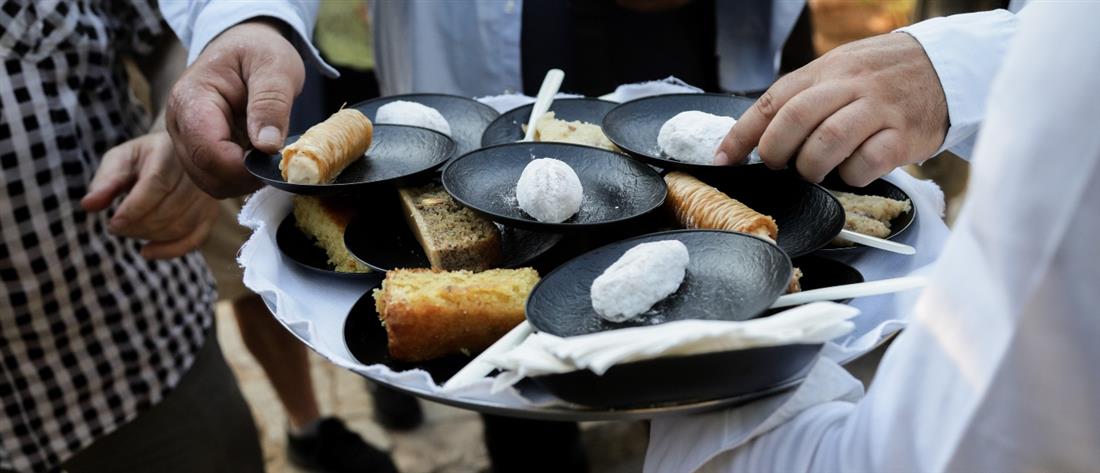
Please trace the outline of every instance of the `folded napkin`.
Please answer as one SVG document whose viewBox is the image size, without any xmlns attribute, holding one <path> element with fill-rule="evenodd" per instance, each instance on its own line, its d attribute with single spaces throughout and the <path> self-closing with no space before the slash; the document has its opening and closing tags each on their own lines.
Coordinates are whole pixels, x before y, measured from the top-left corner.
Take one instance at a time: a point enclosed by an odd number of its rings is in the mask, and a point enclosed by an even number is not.
<svg viewBox="0 0 1100 473">
<path fill-rule="evenodd" d="M 495 379 L 493 391 L 498 392 L 517 383 L 524 378 L 586 369 L 601 375 L 614 365 L 655 358 L 681 356 L 780 345 L 824 343 L 851 332 L 855 325 L 849 320 L 860 312 L 857 308 L 830 302 L 819 302 L 795 308 L 767 317 L 745 321 L 687 320 L 656 325 L 627 328 L 565 338 L 545 333 L 534 334 L 510 351 L 487 357 L 485 361 L 503 371 Z"/>
</svg>

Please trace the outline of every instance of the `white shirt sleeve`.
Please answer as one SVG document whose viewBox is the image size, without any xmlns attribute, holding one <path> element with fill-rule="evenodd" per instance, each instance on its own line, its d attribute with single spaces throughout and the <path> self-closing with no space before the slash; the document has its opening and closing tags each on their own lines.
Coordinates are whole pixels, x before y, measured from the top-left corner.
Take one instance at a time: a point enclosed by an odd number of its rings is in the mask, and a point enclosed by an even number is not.
<svg viewBox="0 0 1100 473">
<path fill-rule="evenodd" d="M 1100 370 L 1095 369 L 1100 356 L 1100 290 L 1100 256 L 1093 237 L 1100 232 L 1100 145 L 1100 101 L 1095 93 L 1095 77 L 1100 76 L 1100 59 L 1093 46 L 1100 43 L 1100 2 L 1047 2 L 1031 5 L 990 93 L 988 117 L 977 144 L 970 198 L 932 275 L 932 282 L 912 308 L 912 323 L 887 352 L 865 397 L 857 402 L 839 400 L 794 412 L 793 419 L 742 441 L 732 449 L 711 453 L 704 466 L 685 455 L 678 471 L 1002 471 L 1100 471 Z M 668 449 L 658 461 L 671 466 L 677 452 Z M 737 409 L 725 412 L 731 426 Z M 690 437 L 690 428 L 678 433 Z"/>
<path fill-rule="evenodd" d="M 974 144 L 973 140 L 980 126 L 986 107 L 986 99 L 993 79 L 999 69 L 1009 43 L 1016 29 L 1017 16 L 1006 10 L 985 11 L 930 19 L 898 30 L 914 37 L 922 46 L 933 64 L 946 97 L 950 123 L 944 142 L 937 154 L 948 149 L 965 158 L 969 158 Z"/>
<path fill-rule="evenodd" d="M 295 32 L 292 42 L 301 54 L 324 74 L 335 77 L 338 73 L 322 60 L 319 53 L 311 41 L 319 3 L 315 1 L 301 1 L 275 0 L 259 2 L 200 0 L 160 0 L 159 7 L 164 18 L 188 50 L 188 65 L 194 61 L 210 41 L 227 29 L 241 22 L 258 17 L 268 17 L 282 21 Z"/>
</svg>

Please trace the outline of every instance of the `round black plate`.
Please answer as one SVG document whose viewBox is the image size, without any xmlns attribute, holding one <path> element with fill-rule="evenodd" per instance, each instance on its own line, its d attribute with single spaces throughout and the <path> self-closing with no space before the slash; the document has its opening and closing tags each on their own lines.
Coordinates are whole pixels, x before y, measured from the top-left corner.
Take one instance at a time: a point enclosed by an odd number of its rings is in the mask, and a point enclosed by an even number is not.
<svg viewBox="0 0 1100 473">
<path fill-rule="evenodd" d="M 352 106 L 374 122 L 378 108 L 388 103 L 400 100 L 419 103 L 436 109 L 447 120 L 451 130 L 451 137 L 457 145 L 456 156 L 466 153 L 480 147 L 482 135 L 488 125 L 501 114 L 489 106 L 470 98 L 455 95 L 423 93 L 388 96 L 368 100 Z"/>
<path fill-rule="evenodd" d="M 619 104 L 594 98 L 569 98 L 565 99 L 555 99 L 548 110 L 555 112 L 556 119 L 571 121 L 580 121 L 589 123 L 599 126 L 607 112 Z M 481 139 L 481 146 L 487 146 L 520 141 L 524 136 L 522 125 L 528 122 L 534 104 L 528 104 L 503 113 L 486 128 Z"/>
<path fill-rule="evenodd" d="M 792 258 L 808 254 L 825 246 L 843 230 L 845 218 L 843 209 L 837 199 L 821 186 L 803 180 L 790 170 L 774 171 L 761 164 L 734 167 L 734 172 L 701 174 L 695 176 L 760 213 L 771 216 L 776 221 L 778 228 L 778 246 L 788 253 Z"/>
<path fill-rule="evenodd" d="M 653 169 L 615 152 L 579 145 L 562 143 L 524 143 L 502 144 L 480 149 L 455 159 L 443 170 L 442 181 L 447 191 L 460 203 L 501 223 L 517 227 L 541 231 L 556 232 L 584 230 L 626 222 L 643 216 L 659 207 L 664 201 L 667 191 L 664 181 Z M 584 198 L 579 212 L 567 221 L 560 223 L 546 223 L 535 220 L 520 209 L 515 196 L 515 186 L 523 170 L 531 160 L 545 157 L 555 158 L 568 164 L 577 174 L 584 189 Z"/>
<path fill-rule="evenodd" d="M 842 285 L 859 283 L 865 281 L 864 277 L 856 268 L 844 263 L 814 254 L 792 259 L 792 266 L 798 268 L 803 272 L 803 276 L 800 280 L 801 289 L 804 291 Z M 766 312 L 769 315 L 790 309 L 790 307 L 770 309 Z M 849 303 L 852 298 L 833 301 L 840 303 Z"/>
<path fill-rule="evenodd" d="M 345 231 L 345 244 L 351 253 L 362 262 L 373 269 L 380 271 L 388 271 L 395 268 L 430 268 L 429 261 L 402 214 L 402 207 L 394 192 L 392 202 L 378 202 L 370 213 L 360 213 L 350 222 Z M 558 234 L 534 232 L 501 225 L 501 240 L 503 259 L 499 267 L 512 268 L 523 266 L 554 247 L 563 238 Z"/>
<path fill-rule="evenodd" d="M 602 375 L 584 370 L 532 378 L 536 383 L 563 400 L 590 407 L 622 409 L 684 404 L 746 395 L 771 390 L 804 376 L 821 348 L 821 343 L 764 347 L 639 361 L 612 366 Z"/>
<path fill-rule="evenodd" d="M 444 164 L 454 153 L 456 143 L 443 134 L 425 128 L 390 125 L 376 125 L 373 130 L 373 141 L 365 156 L 349 165 L 332 183 L 315 185 L 286 183 L 277 167 L 282 157 L 278 154 L 268 154 L 252 151 L 245 157 L 245 166 L 249 172 L 269 185 L 292 193 L 306 195 L 321 195 L 356 192 L 381 184 L 410 184 L 429 177 L 432 172 Z M 300 135 L 288 137 L 287 145 L 296 141 Z"/>
<path fill-rule="evenodd" d="M 428 372 L 437 384 L 443 384 L 470 361 L 471 357 L 463 355 L 451 355 L 441 358 L 424 362 L 410 363 L 393 360 L 389 357 L 387 335 L 376 311 L 373 290 L 381 286 L 381 275 L 376 275 L 372 285 L 350 310 L 345 322 L 344 329 L 345 343 L 350 353 L 356 360 L 365 365 L 382 364 L 397 372 L 415 369 L 421 369 Z"/>
<path fill-rule="evenodd" d="M 666 121 L 681 112 L 697 110 L 713 114 L 738 118 L 753 104 L 754 100 L 737 96 L 718 94 L 669 94 L 642 98 L 626 102 L 614 108 L 606 114 L 601 126 L 606 136 L 620 148 L 631 156 L 649 164 L 663 168 L 692 171 L 707 170 L 711 172 L 728 168 L 728 166 L 702 165 L 673 160 L 666 157 L 661 151 L 657 141 L 659 131 Z"/>
<path fill-rule="evenodd" d="M 679 230 L 651 234 L 625 240 L 602 247 L 575 258 L 545 276 L 533 290 L 526 304 L 526 319 L 539 331 L 565 337 L 635 326 L 651 325 L 685 319 L 744 320 L 760 315 L 786 290 L 792 272 L 790 260 L 778 247 L 759 238 L 739 233 L 708 230 Z M 678 291 L 656 305 L 639 319 L 624 323 L 611 323 L 599 317 L 591 306 L 591 283 L 629 249 L 641 243 L 666 240 L 677 239 L 687 246 L 691 260 L 684 281 Z"/>
<path fill-rule="evenodd" d="M 586 370 L 535 378 L 536 382 L 558 397 L 568 401 L 588 406 L 610 408 L 648 407 L 695 402 L 734 397 L 767 390 L 803 376 L 819 350 L 821 344 L 776 346 L 638 361 L 615 366 L 600 376 Z M 803 290 L 863 282 L 863 274 L 849 265 L 823 257 L 810 255 L 793 260 L 793 265 L 805 273 L 801 281 Z M 767 314 L 785 310 L 777 309 Z"/>
<path fill-rule="evenodd" d="M 891 233 L 885 238 L 890 240 L 894 239 L 909 229 L 916 217 L 916 206 L 908 194 L 892 183 L 880 178 L 861 188 L 848 185 L 841 179 L 837 173 L 832 173 L 822 182 L 822 186 L 828 189 L 862 195 L 872 195 L 885 197 L 897 200 L 909 200 L 911 204 L 910 211 L 902 213 L 890 221 Z M 854 245 L 846 247 L 824 247 L 820 251 L 829 254 L 859 251 L 868 248 L 863 245 Z"/>
<path fill-rule="evenodd" d="M 801 287 L 803 291 L 842 285 L 859 283 L 864 282 L 864 276 L 855 268 L 842 262 L 816 255 L 809 255 L 792 259 L 792 266 L 800 268 L 803 273 L 801 280 Z"/>
<path fill-rule="evenodd" d="M 283 219 L 276 232 L 276 244 L 281 253 L 291 261 L 303 269 L 331 276 L 360 279 L 374 276 L 368 273 L 337 272 L 329 262 L 326 252 L 315 244 L 311 238 L 300 231 L 296 225 L 296 220 L 292 212 Z"/>
</svg>

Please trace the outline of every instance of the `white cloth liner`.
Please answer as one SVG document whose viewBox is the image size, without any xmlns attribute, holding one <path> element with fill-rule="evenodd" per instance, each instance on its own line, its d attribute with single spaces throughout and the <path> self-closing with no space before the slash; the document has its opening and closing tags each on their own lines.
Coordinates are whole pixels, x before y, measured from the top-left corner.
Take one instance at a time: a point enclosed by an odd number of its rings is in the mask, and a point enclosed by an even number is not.
<svg viewBox="0 0 1100 473">
<path fill-rule="evenodd" d="M 343 328 L 346 315 L 365 290 L 362 284 L 307 272 L 284 260 L 276 245 L 275 234 L 278 226 L 291 209 L 291 194 L 272 188 L 263 188 L 250 198 L 239 215 L 239 222 L 255 231 L 242 248 L 238 260 L 244 271 L 244 284 L 265 299 L 277 319 L 309 347 L 338 366 L 419 392 L 441 395 L 441 388 L 433 383 L 426 372 L 417 370 L 396 373 L 381 365 L 364 366 L 353 359 L 344 342 Z M 917 218 L 909 230 L 897 239 L 918 249 L 917 255 L 911 257 L 873 250 L 852 253 L 836 258 L 854 266 L 869 280 L 905 276 L 930 263 L 938 256 L 949 231 L 941 219 L 944 207 L 942 191 L 932 182 L 918 180 L 901 170 L 896 170 L 886 178 L 909 194 L 917 211 Z M 869 351 L 881 341 L 904 326 L 905 322 L 898 319 L 894 306 L 894 294 L 857 299 L 851 304 L 862 312 L 853 320 L 854 328 L 848 335 L 827 343 L 822 356 L 834 361 L 843 361 Z M 486 401 L 503 406 L 532 406 L 533 402 L 523 397 L 514 388 L 492 393 L 493 380 L 487 379 L 446 395 Z M 625 85 L 605 98 L 609 100 L 675 92 L 695 92 L 699 90 L 671 78 L 653 83 Z M 534 99 L 511 95 L 478 99 L 500 110 L 507 110 Z"/>
</svg>

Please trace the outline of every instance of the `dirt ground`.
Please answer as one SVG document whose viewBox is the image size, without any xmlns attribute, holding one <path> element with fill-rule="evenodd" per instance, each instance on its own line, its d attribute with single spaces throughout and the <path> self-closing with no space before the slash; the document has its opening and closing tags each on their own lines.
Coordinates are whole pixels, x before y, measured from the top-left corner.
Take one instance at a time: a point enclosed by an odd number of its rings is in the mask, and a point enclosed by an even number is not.
<svg viewBox="0 0 1100 473">
<path fill-rule="evenodd" d="M 478 414 L 424 401 L 425 421 L 420 428 L 407 432 L 389 432 L 374 422 L 371 401 L 363 378 L 328 362 L 311 352 L 312 375 L 317 396 L 324 414 L 338 416 L 369 442 L 391 452 L 398 467 L 403 473 L 472 473 L 488 471 L 488 458 L 482 438 L 482 426 Z M 301 472 L 288 462 L 285 453 L 286 416 L 262 370 L 243 345 L 229 305 L 222 302 L 217 309 L 218 339 L 251 408 L 260 434 L 268 473 Z M 590 466 L 592 472 L 623 473 L 641 471 L 647 436 L 644 423 L 586 423 L 582 425 L 583 441 L 588 446 Z"/>
</svg>

